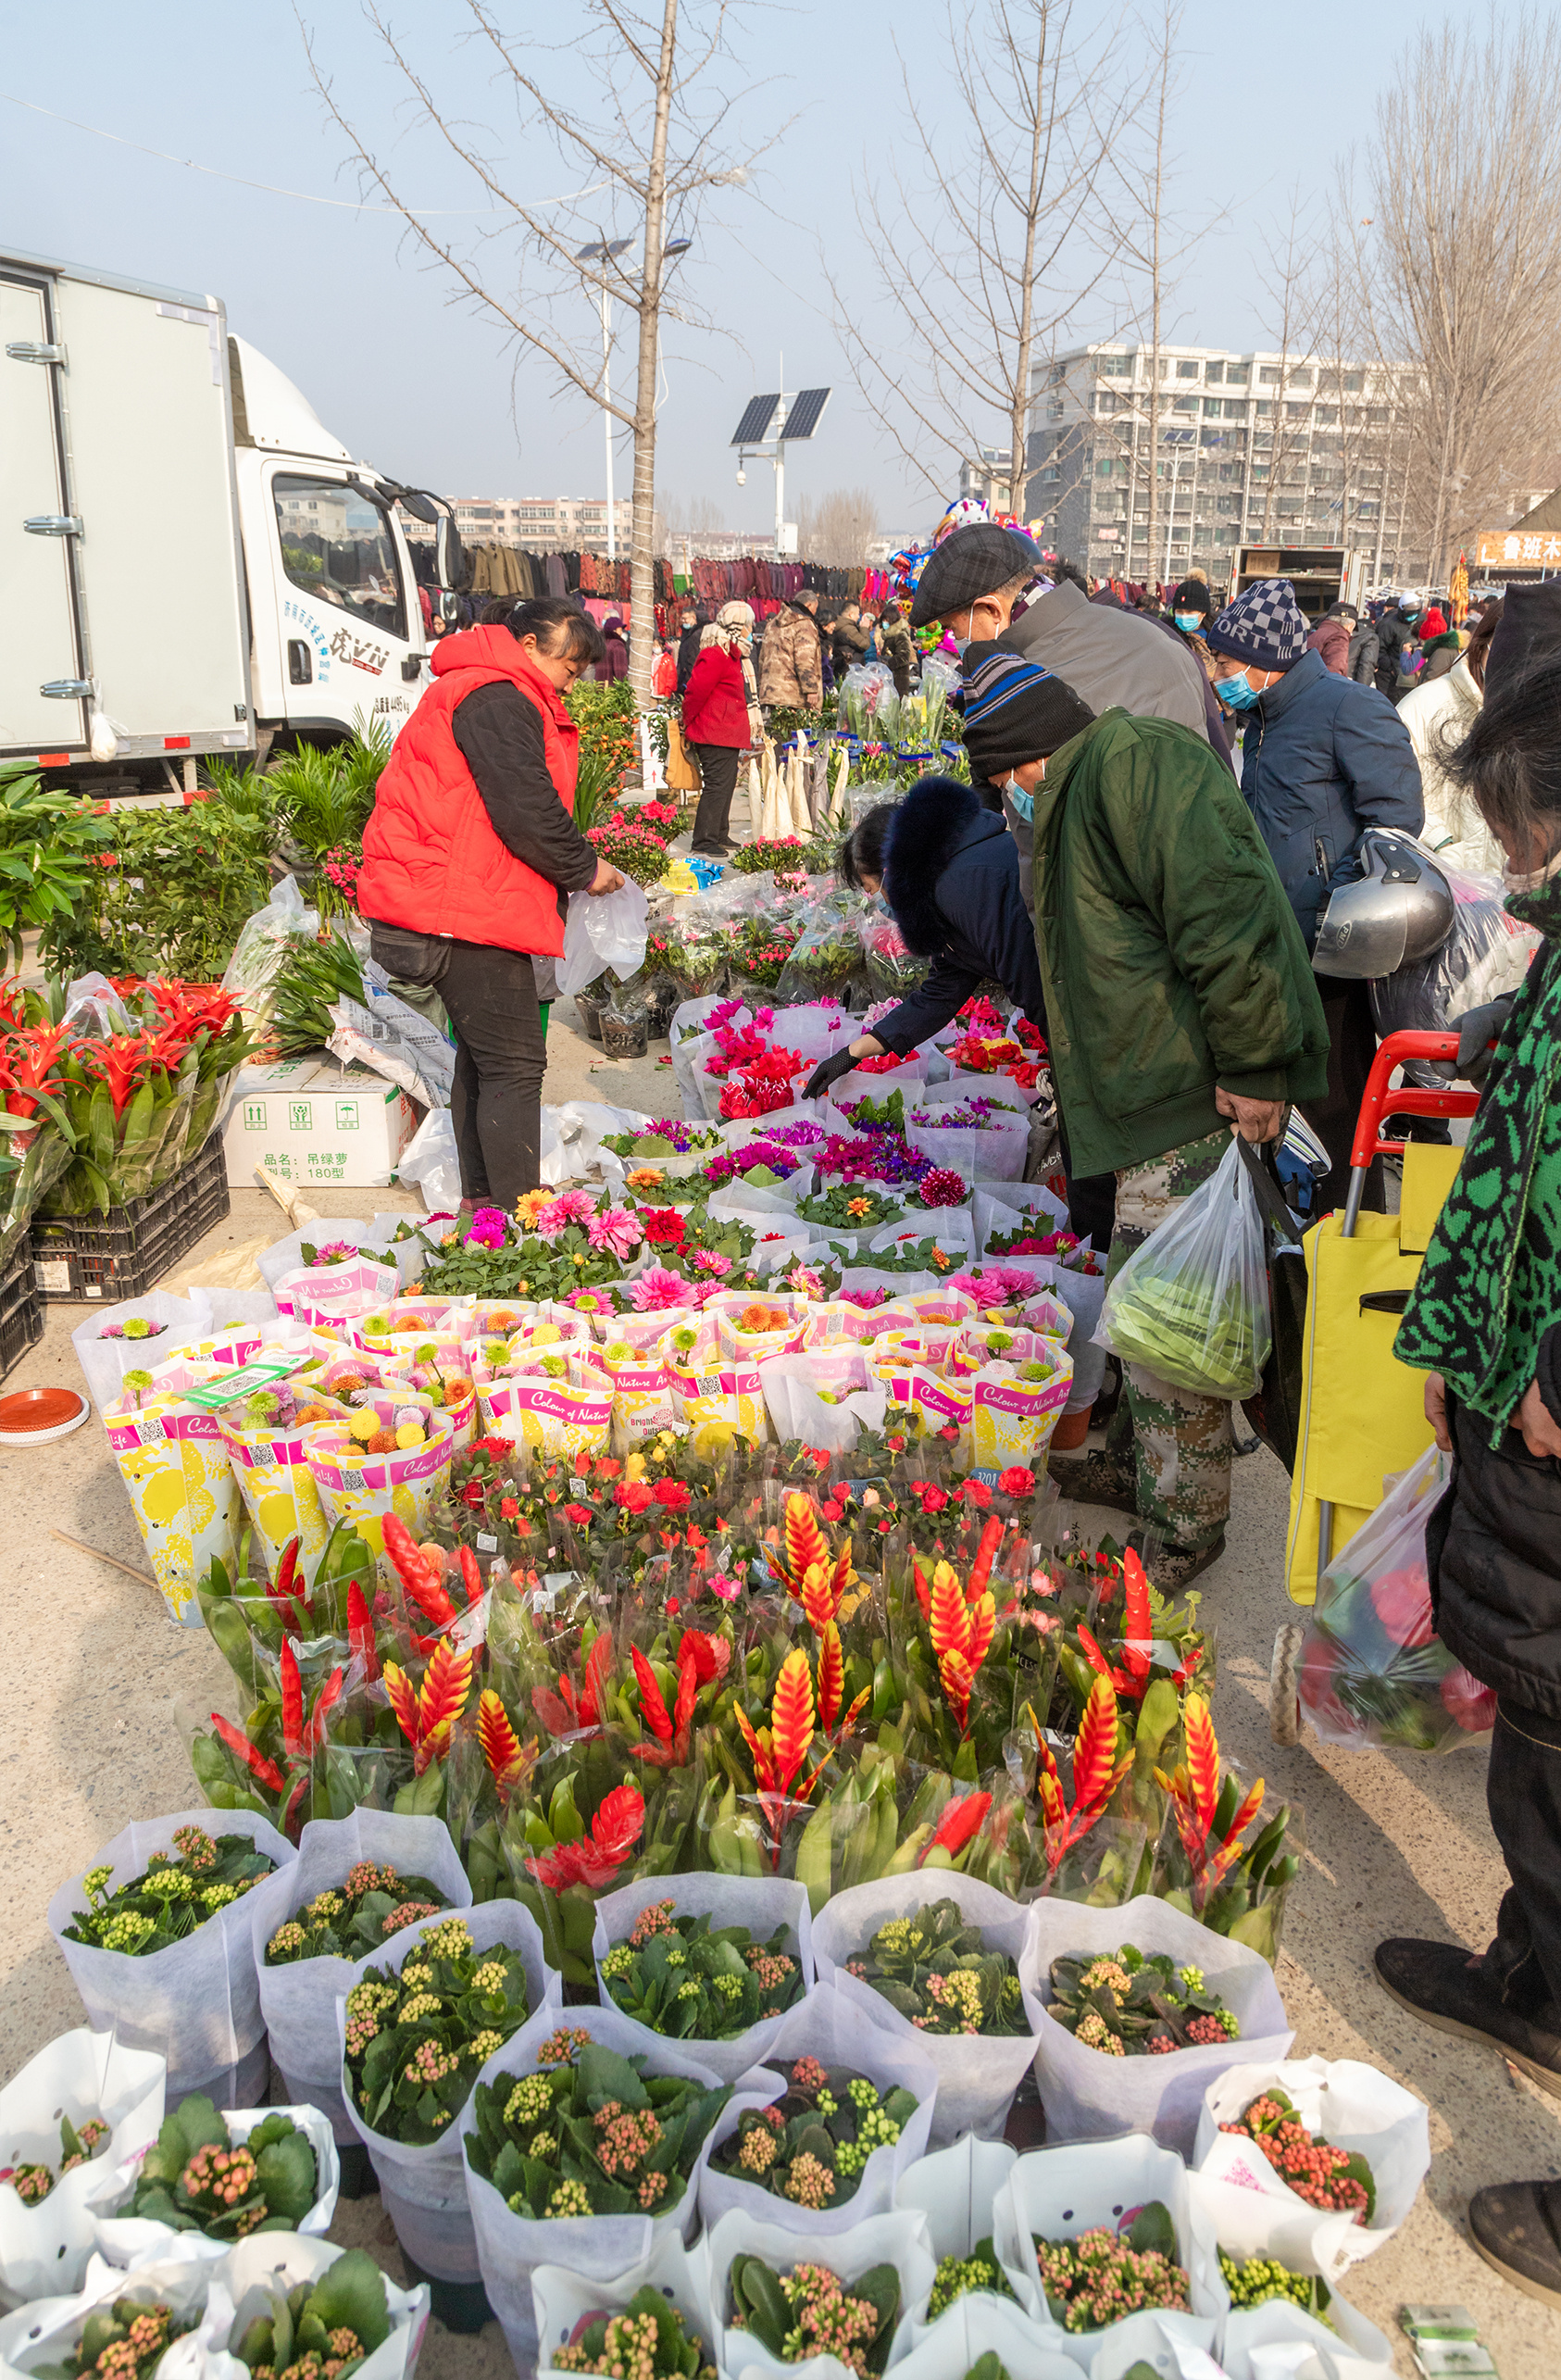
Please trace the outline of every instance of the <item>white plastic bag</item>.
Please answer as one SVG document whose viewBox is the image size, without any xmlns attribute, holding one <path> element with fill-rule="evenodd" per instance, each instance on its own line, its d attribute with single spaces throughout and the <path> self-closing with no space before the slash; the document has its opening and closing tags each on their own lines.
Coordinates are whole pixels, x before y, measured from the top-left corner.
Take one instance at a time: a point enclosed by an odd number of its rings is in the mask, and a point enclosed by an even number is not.
<svg viewBox="0 0 1561 2380">
<path fill-rule="evenodd" d="M 677 2310 L 689 2332 L 698 2336 L 707 2350 L 701 2362 L 712 2361 L 714 2324 L 708 2298 L 706 2259 L 702 2245 L 691 2252 L 676 2231 L 658 2240 L 647 2257 L 617 2275 L 594 2280 L 563 2265 L 539 2264 L 531 2274 L 538 2380 L 545 2380 L 559 2369 L 550 2361 L 553 2350 L 567 2346 L 580 2324 L 599 2312 L 620 2312 L 640 2290 L 650 2287 Z M 525 2368 L 517 2355 L 518 2370 Z"/>
<path fill-rule="evenodd" d="M 352 2103 L 344 2062 L 347 1993 L 372 1968 L 399 1970 L 412 1948 L 430 1929 L 448 1921 L 443 1914 L 410 1926 L 380 1951 L 345 1973 L 335 2001 L 343 2099 L 355 2130 L 368 2149 L 381 2186 L 381 2199 L 407 2260 L 435 2279 L 468 2285 L 480 2279 L 479 2253 L 466 2189 L 461 2142 L 467 2113 L 458 2113 L 438 2142 L 411 2147 L 375 2132 L 363 2122 Z M 528 1910 L 516 1901 L 495 1900 L 460 1912 L 478 1951 L 503 1946 L 519 1950 L 527 1974 L 531 2015 L 489 2065 L 511 2053 L 515 2043 L 540 2026 L 536 2037 L 543 2038 L 558 2023 L 562 1985 L 556 1972 L 546 1965 L 540 1931 Z"/>
<path fill-rule="evenodd" d="M 792 2272 L 801 2262 L 818 2262 L 835 2273 L 849 2295 L 851 2281 L 879 2264 L 893 2263 L 901 2278 L 900 2310 L 887 2357 L 890 2368 L 907 2351 L 916 2324 L 923 2320 L 936 2268 L 924 2219 L 918 2213 L 887 2213 L 864 2219 L 844 2235 L 816 2226 L 793 2231 L 735 2209 L 721 2218 L 706 2236 L 709 2291 L 716 2329 L 717 2364 L 722 2373 L 764 2380 L 839 2380 L 842 2366 L 832 2358 L 818 2357 L 782 2364 L 749 2332 L 730 2328 L 730 2269 L 736 2255 L 756 2255 L 778 2274 Z"/>
<path fill-rule="evenodd" d="M 94 2220 L 87 2202 L 104 2173 L 156 2139 L 163 2118 L 166 2064 L 159 2054 L 130 2048 L 108 2034 L 81 2027 L 63 2034 L 31 2059 L 0 2091 L 0 2154 L 8 2165 L 42 2162 L 56 2173 L 60 2162 L 60 2122 L 67 2116 L 77 2129 L 93 2118 L 107 2123 L 110 2134 L 95 2157 L 58 2178 L 44 2200 L 29 2207 L 12 2187 L 0 2189 L 0 2308 L 10 2309 L 39 2298 L 79 2290 L 94 2244 Z"/>
<path fill-rule="evenodd" d="M 1021 2307 L 991 2292 L 967 2293 L 957 2299 L 934 2324 L 918 2325 L 918 2342 L 893 2367 L 895 2380 L 965 2380 L 983 2353 L 993 2352 L 1013 2380 L 1078 2380 L 1079 2364 L 1062 2350 L 1041 2344 L 1035 2324 Z"/>
<path fill-rule="evenodd" d="M 675 1916 L 707 1914 L 713 1928 L 745 1924 L 756 1943 L 767 1940 L 779 1925 L 786 1928 L 785 1948 L 800 1964 L 804 1995 L 814 1987 L 809 1898 L 805 1885 L 777 1877 L 745 1878 L 723 1874 L 689 1873 L 642 1879 L 597 1899 L 593 1946 L 601 2006 L 613 2007 L 637 2037 L 637 2048 L 654 2059 L 669 2039 L 618 2010 L 601 1974 L 601 1963 L 612 1948 L 627 1940 L 643 1910 L 670 1899 Z M 676 2044 L 728 2083 L 765 2062 L 787 2019 L 784 2012 L 756 2023 L 730 2040 L 686 2036 Z"/>
<path fill-rule="evenodd" d="M 452 1115 L 448 1109 L 431 1108 L 398 1160 L 395 1178 L 401 1185 L 417 1187 L 422 1198 L 425 1213 L 456 1215 L 461 1202 L 460 1169 Z"/>
<path fill-rule="evenodd" d="M 661 2241 L 675 2236 L 689 2243 L 696 2228 L 699 2185 L 712 2138 L 707 2134 L 681 2199 L 667 2214 L 523 2219 L 513 2214 L 500 2193 L 465 2161 L 465 2184 L 483 2284 L 519 2373 L 525 2372 L 536 2356 L 536 2340 L 531 2275 L 542 2264 L 561 2263 L 581 2276 L 607 2280 L 647 2258 Z M 536 2050 L 560 2021 L 557 2009 L 531 2021 L 483 2066 L 478 2081 L 493 2086 L 536 2070 Z M 644 2032 L 612 2008 L 570 2010 L 569 2013 L 597 2044 L 628 2058 L 641 2053 Z M 651 2072 L 693 2079 L 709 2088 L 718 2085 L 716 2073 L 680 2044 L 658 2042 Z M 774 2077 L 756 2068 L 733 2096 L 740 2108 L 766 2104 L 774 2092 Z M 468 2126 L 464 2116 L 451 2129 L 460 2133 L 462 2153 Z"/>
<path fill-rule="evenodd" d="M 465 1912 L 471 1905 L 471 1887 L 443 1820 L 359 1808 L 341 1821 L 310 1821 L 303 1829 L 297 1859 L 286 1869 L 261 1884 L 248 1898 L 250 1936 L 263 2016 L 272 2037 L 272 2051 L 289 2099 L 321 2110 L 340 2144 L 352 2144 L 358 2136 L 341 2095 L 342 2065 L 335 2010 L 337 1998 L 359 1979 L 360 1968 L 345 1959 L 326 1957 L 267 1966 L 266 1948 L 278 1928 L 318 1894 L 341 1883 L 358 1859 L 389 1863 L 404 1874 L 423 1875 L 444 1894 L 452 1911 Z"/>
<path fill-rule="evenodd" d="M 884 1384 L 875 1377 L 869 1359 L 858 1345 L 843 1344 L 837 1347 L 769 1359 L 759 1365 L 759 1381 L 772 1426 L 778 1440 L 800 1439 L 808 1447 L 843 1453 L 851 1452 L 862 1429 L 881 1430 L 888 1396 Z M 826 1403 L 818 1391 L 827 1389 L 834 1401 Z"/>
<path fill-rule="evenodd" d="M 456 1054 L 452 1044 L 430 1019 L 392 991 L 389 975 L 370 959 L 363 962 L 366 1004 L 346 997 L 330 1006 L 334 1029 L 328 1046 L 344 1063 L 360 1063 L 385 1079 L 394 1082 L 427 1107 L 449 1106 L 454 1079 Z"/>
<path fill-rule="evenodd" d="M 1175 2228 L 1179 2262 L 1188 2274 L 1189 2313 L 1162 2313 L 1158 2318 L 1171 2332 L 1212 2351 L 1218 2325 L 1228 2309 L 1228 2296 L 1219 2274 L 1216 2242 L 1190 2191 L 1182 2158 L 1135 2133 L 1117 2139 L 1043 2148 L 1018 2159 L 993 2206 L 993 2247 L 1021 2302 L 1041 2328 L 1045 2346 L 1067 2352 L 1086 2372 L 1119 2325 L 1071 2333 L 1055 2322 L 1039 2274 L 1035 2242 L 1057 2242 L 1093 2229 L 1115 2231 L 1140 2208 L 1155 2200 L 1165 2206 Z"/>
<path fill-rule="evenodd" d="M 203 2091 L 219 2107 L 246 2107 L 265 2097 L 269 2061 L 250 1942 L 247 1895 L 226 1905 L 181 1940 L 153 1955 L 135 1957 L 65 1938 L 65 1929 L 86 1905 L 82 1871 L 59 1887 L 49 1903 L 48 1923 L 95 2031 L 116 2030 L 122 2043 L 160 2054 L 168 2062 L 166 2103 L 170 2109 L 191 2092 Z M 215 1810 L 204 1806 L 127 1826 L 88 1865 L 109 1867 L 108 1892 L 144 1872 L 152 1852 L 174 1853 L 174 1831 L 189 1824 L 211 1835 L 245 1835 L 281 1868 L 294 1861 L 294 1848 L 263 1816 L 245 1810 Z"/>
<path fill-rule="evenodd" d="M 1004 2140 L 983 2141 L 968 2133 L 950 2148 L 918 2160 L 903 2176 L 893 2196 L 895 2211 L 919 2211 L 927 2222 L 935 2259 L 969 2257 L 979 2241 L 991 2236 L 993 2206 L 1016 2161 L 1017 2151 Z M 953 2308 L 935 2323 L 919 2328 L 918 2340 L 929 2336 L 949 2321 Z"/>
<path fill-rule="evenodd" d="M 1256 1394 L 1270 1347 L 1271 1334 L 1263 1222 L 1255 1188 L 1234 1135 L 1214 1175 L 1182 1199 L 1123 1265 L 1105 1296 L 1096 1341 L 1124 1360 L 1144 1366 L 1158 1377 L 1195 1393 L 1234 1400 Z"/>
<path fill-rule="evenodd" d="M 627 880 L 617 891 L 598 896 L 583 891 L 569 894 L 565 926 L 565 948 L 556 969 L 559 996 L 570 996 L 581 991 L 608 969 L 625 981 L 643 965 L 649 908 L 643 887 Z"/>
<path fill-rule="evenodd" d="M 1038 2037 L 1036 2070 L 1052 2140 L 1097 2139 L 1131 2128 L 1152 2134 L 1162 2146 L 1190 2156 L 1205 2092 L 1228 2068 L 1255 2057 L 1277 2061 L 1285 2056 L 1293 2038 L 1271 1969 L 1259 1953 L 1209 1930 L 1164 1901 L 1146 1894 L 1112 1909 L 1049 1898 L 1033 1905 L 1035 1922 L 1021 1969 L 1026 2009 Z M 1050 2014 L 1050 1967 L 1055 1958 L 1103 1955 L 1130 1943 L 1147 1956 L 1168 1953 L 1176 1964 L 1195 1964 L 1240 2022 L 1240 2040 L 1133 2058 L 1114 2058 L 1080 2041 Z"/>
<path fill-rule="evenodd" d="M 1380 2071 L 1359 2061 L 1314 2059 L 1230 2066 L 1207 2089 L 1198 2121 L 1193 2159 L 1197 2172 L 1239 2186 L 1305 2220 L 1330 2227 L 1317 2266 L 1330 2276 L 1372 2254 L 1406 2222 L 1430 2168 L 1429 2112 L 1424 2103 Z M 1274 2086 L 1284 2091 L 1308 2131 L 1347 2152 L 1359 2152 L 1370 2167 L 1377 2199 L 1370 2226 L 1343 2216 L 1321 2216 L 1292 2192 L 1267 2159 L 1242 2136 L 1222 2132 L 1219 2125 L 1237 2121 L 1255 2098 Z"/>
<path fill-rule="evenodd" d="M 107 2263 L 124 2271 L 149 2262 L 188 2259 L 216 2262 L 228 2254 L 233 2242 L 212 2239 L 198 2232 L 182 2232 L 164 2223 L 114 2211 L 129 2203 L 152 2141 L 146 2141 L 116 2163 L 94 2184 L 89 2201 L 94 2226 L 96 2249 Z M 310 2106 L 282 2105 L 223 2111 L 231 2142 L 236 2145 L 246 2142 L 252 2131 L 273 2114 L 286 2115 L 308 2136 L 317 2160 L 316 2201 L 294 2227 L 297 2234 L 323 2239 L 334 2217 L 340 2185 L 340 2162 L 329 2119 Z"/>
<path fill-rule="evenodd" d="M 783 2088 L 797 2060 L 811 2056 L 827 2067 L 845 2065 L 867 2076 L 883 2098 L 899 2086 L 912 2093 L 918 2104 L 895 2142 L 872 2150 L 852 2195 L 837 2207 L 813 2211 L 706 2162 L 700 2184 L 700 2214 L 707 2231 L 731 2211 L 742 2211 L 781 2230 L 843 2236 L 867 2218 L 894 2211 L 896 2186 L 919 2165 L 930 2136 L 938 2091 L 937 2070 L 919 2039 L 897 2040 L 830 1985 L 819 1985 L 786 2014 L 780 2036 L 769 2050 L 766 2070 L 773 2084 Z M 711 2156 L 737 2129 L 741 2110 L 730 2106 L 718 2120 L 712 2134 Z"/>
<path fill-rule="evenodd" d="M 855 1021 L 841 1008 L 831 1003 L 806 1002 L 775 1008 L 768 1035 L 774 1046 L 796 1053 L 812 1066 L 837 1052 L 855 1035 Z"/>
<path fill-rule="evenodd" d="M 986 1948 L 1005 1951 L 1021 1967 L 1031 1933 L 1033 1913 L 990 1886 L 956 1872 L 889 1876 L 855 1886 L 831 1898 L 813 1922 L 813 1948 L 820 1983 L 831 1983 L 843 1998 L 893 2035 L 918 2042 L 938 2073 L 939 2089 L 931 2138 L 934 2148 L 948 2145 L 968 2130 L 986 2138 L 1001 2136 L 1013 2094 L 1036 2051 L 1033 2036 L 931 2036 L 919 2032 L 874 1988 L 848 1973 L 846 1962 L 864 1949 L 879 1928 L 895 1917 L 910 1916 L 941 1898 L 956 1900 L 968 1922 L 980 1925 Z"/>
</svg>

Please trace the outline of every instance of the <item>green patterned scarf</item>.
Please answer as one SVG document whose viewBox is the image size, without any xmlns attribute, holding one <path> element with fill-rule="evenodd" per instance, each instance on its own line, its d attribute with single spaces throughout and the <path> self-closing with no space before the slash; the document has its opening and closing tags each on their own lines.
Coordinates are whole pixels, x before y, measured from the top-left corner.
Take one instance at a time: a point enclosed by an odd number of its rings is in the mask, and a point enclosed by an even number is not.
<svg viewBox="0 0 1561 2380">
<path fill-rule="evenodd" d="M 1545 935 L 1503 1030 L 1458 1175 L 1439 1219 L 1394 1344 L 1394 1354 L 1409 1367 L 1442 1372 L 1457 1400 L 1490 1422 L 1493 1447 L 1534 1378 L 1543 1332 L 1561 1319 L 1561 877 L 1507 900 L 1508 912 Z"/>
</svg>

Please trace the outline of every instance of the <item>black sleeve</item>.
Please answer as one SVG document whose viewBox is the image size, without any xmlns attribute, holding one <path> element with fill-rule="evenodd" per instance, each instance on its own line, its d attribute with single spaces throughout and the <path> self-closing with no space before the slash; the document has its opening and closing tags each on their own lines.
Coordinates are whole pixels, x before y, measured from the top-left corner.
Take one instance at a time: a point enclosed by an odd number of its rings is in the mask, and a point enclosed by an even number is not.
<svg viewBox="0 0 1561 2380">
<path fill-rule="evenodd" d="M 508 849 L 539 875 L 563 891 L 583 889 L 593 882 L 598 857 L 561 803 L 546 767 L 543 722 L 534 706 L 512 684 L 500 683 L 479 688 L 457 704 L 451 718 L 456 742 L 471 770 L 493 830 Z"/>
<path fill-rule="evenodd" d="M 886 1048 L 899 1055 L 905 1055 L 946 1025 L 977 990 L 983 975 L 945 953 L 933 962 L 925 980 L 900 1006 L 879 1022 L 866 1029 Z"/>
<path fill-rule="evenodd" d="M 977 870 L 951 870 L 940 883 L 940 899 L 958 942 L 985 961 L 981 974 L 994 977 L 1026 1017 L 1044 1036 L 1046 1028 L 1043 993 L 1034 930 L 1020 890 L 1018 852 L 1012 837 L 986 845 L 987 862 Z"/>
<path fill-rule="evenodd" d="M 1539 1343 L 1536 1375 L 1542 1403 L 1552 1421 L 1561 1424 L 1561 1326 L 1551 1325 L 1543 1333 Z"/>
</svg>

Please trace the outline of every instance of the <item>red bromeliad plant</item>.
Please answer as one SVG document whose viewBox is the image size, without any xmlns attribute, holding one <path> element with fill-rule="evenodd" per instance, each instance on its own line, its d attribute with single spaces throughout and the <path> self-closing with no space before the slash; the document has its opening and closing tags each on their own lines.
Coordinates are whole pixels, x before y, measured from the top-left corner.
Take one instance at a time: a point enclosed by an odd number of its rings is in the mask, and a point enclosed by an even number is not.
<svg viewBox="0 0 1561 2380">
<path fill-rule="evenodd" d="M 473 1656 L 470 1650 L 456 1654 L 445 1636 L 438 1639 L 419 1687 L 415 1688 L 408 1675 L 394 1662 L 384 1663 L 382 1685 L 402 1732 L 414 1751 L 414 1775 L 421 1777 L 431 1762 L 443 1760 L 448 1751 L 454 1725 L 466 1708 L 472 1678 Z"/>
<path fill-rule="evenodd" d="M 800 1493 L 787 1497 L 784 1510 L 784 1550 L 766 1547 L 766 1560 L 772 1578 L 802 1610 L 818 1635 L 840 1616 L 844 1599 L 857 1584 L 849 1536 L 839 1555 L 832 1558 L 811 1501 Z"/>
<path fill-rule="evenodd" d="M 593 1736 L 601 1733 L 606 1712 L 606 1691 L 612 1660 L 612 1641 L 605 1629 L 596 1635 L 587 1655 L 580 1687 L 567 1672 L 558 1673 L 556 1690 L 537 1683 L 531 1687 L 531 1704 L 533 1714 L 554 1737 Z"/>
<path fill-rule="evenodd" d="M 1265 1782 L 1259 1779 L 1231 1810 L 1220 1806 L 1233 1798 L 1223 1792 L 1218 1746 L 1206 1703 L 1197 1695 L 1189 1695 L 1185 1710 L 1186 1760 L 1169 1777 L 1156 1769 L 1155 1781 L 1169 1798 L 1171 1811 L 1191 1872 L 1191 1898 L 1193 1913 L 1201 1916 L 1207 1902 L 1243 1854 L 1240 1838 L 1263 1805 Z"/>
<path fill-rule="evenodd" d="M 963 1736 L 968 1733 L 970 1697 L 977 1672 L 991 1647 L 996 1619 L 995 1600 L 989 1585 L 993 1559 L 1004 1534 L 1004 1522 L 995 1516 L 984 1524 L 974 1565 L 963 1585 L 951 1563 L 938 1562 L 929 1582 L 918 1556 L 912 1556 L 917 1594 L 928 1629 L 943 1690 Z"/>
<path fill-rule="evenodd" d="M 532 1737 L 523 1747 L 497 1693 L 489 1687 L 480 1697 L 478 1718 L 478 1738 L 487 1769 L 503 1799 L 524 1789 L 540 1754 L 538 1740 Z"/>
<path fill-rule="evenodd" d="M 1026 1711 L 1036 1742 L 1038 1760 L 1036 1785 L 1042 1809 L 1048 1878 L 1054 1885 L 1063 1862 L 1105 1815 L 1114 1794 L 1131 1765 L 1131 1753 L 1118 1759 L 1118 1712 L 1116 1694 L 1108 1677 L 1095 1680 L 1074 1745 L 1071 1802 L 1065 1794 L 1055 1758 L 1032 1710 Z"/>
<path fill-rule="evenodd" d="M 439 1635 L 420 1635 L 418 1630 L 417 1620 L 427 1622 L 433 1631 L 443 1633 L 482 1599 L 483 1585 L 474 1553 L 464 1544 L 456 1549 L 456 1562 L 464 1597 L 458 1604 L 446 1589 L 447 1558 L 437 1545 L 417 1543 L 397 1515 L 387 1514 L 382 1522 L 384 1547 L 400 1580 L 409 1607 L 408 1619 L 413 1647 L 419 1655 L 431 1652 Z"/>
<path fill-rule="evenodd" d="M 606 1795 L 598 1808 L 588 1833 L 579 1840 L 558 1842 L 549 1854 L 529 1858 L 526 1864 L 534 1881 L 558 1894 L 581 1884 L 595 1893 L 612 1885 L 643 1831 L 645 1801 L 638 1786 L 628 1782 Z"/>
<path fill-rule="evenodd" d="M 772 1863 L 778 1869 L 785 1820 L 790 1811 L 809 1799 L 827 1762 L 827 1751 L 804 1777 L 802 1771 L 816 1733 L 813 1681 L 807 1657 L 799 1647 L 788 1655 L 775 1682 L 769 1725 L 755 1729 L 739 1703 L 733 1712 L 752 1759 L 756 1790 L 770 1838 Z"/>
</svg>

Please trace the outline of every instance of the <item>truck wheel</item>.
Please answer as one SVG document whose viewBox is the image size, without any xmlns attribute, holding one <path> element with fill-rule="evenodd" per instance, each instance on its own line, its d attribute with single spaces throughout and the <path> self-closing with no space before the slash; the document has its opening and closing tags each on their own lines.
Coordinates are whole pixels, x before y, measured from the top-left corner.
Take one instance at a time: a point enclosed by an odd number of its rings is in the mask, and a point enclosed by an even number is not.
<svg viewBox="0 0 1561 2380">
<path fill-rule="evenodd" d="M 1280 1627 L 1276 1636 L 1271 1664 L 1269 1694 L 1269 1722 L 1271 1741 L 1278 1747 L 1293 1747 L 1301 1741 L 1301 1717 L 1299 1695 L 1300 1672 L 1305 1633 L 1304 1623 L 1292 1622 Z"/>
</svg>

